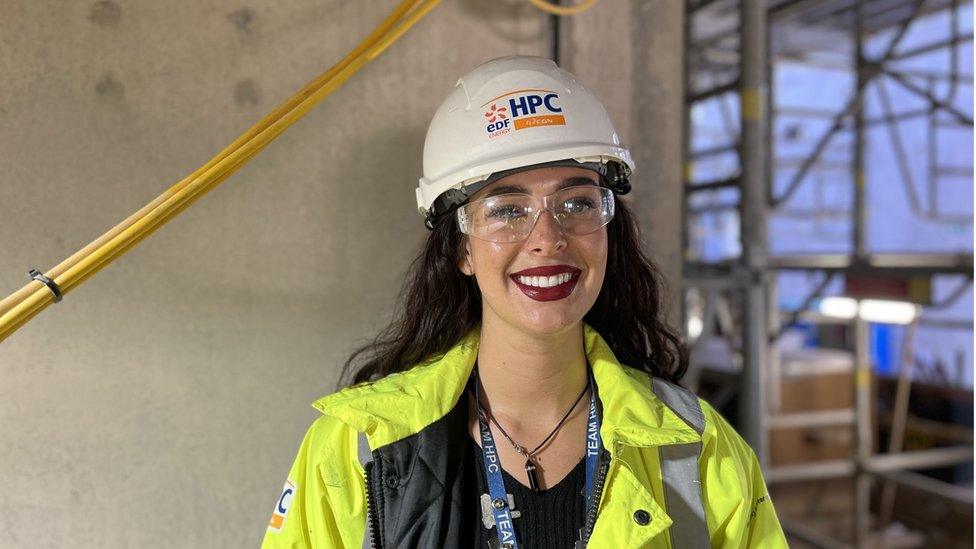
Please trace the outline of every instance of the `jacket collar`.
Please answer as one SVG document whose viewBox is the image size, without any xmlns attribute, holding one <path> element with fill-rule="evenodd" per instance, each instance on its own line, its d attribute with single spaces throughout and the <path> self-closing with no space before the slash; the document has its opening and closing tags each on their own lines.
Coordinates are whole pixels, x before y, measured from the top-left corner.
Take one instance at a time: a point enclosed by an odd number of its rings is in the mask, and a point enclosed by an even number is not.
<svg viewBox="0 0 976 549">
<path fill-rule="evenodd" d="M 474 327 L 444 354 L 404 372 L 392 374 L 379 380 L 347 388 L 316 401 L 313 407 L 347 424 L 357 431 L 367 433 L 372 449 L 380 447 L 413 435 L 444 416 L 454 407 L 464 390 L 478 354 L 481 327 Z M 649 374 L 620 364 L 605 341 L 595 329 L 583 323 L 585 351 L 593 370 L 599 396 L 604 412 L 601 433 L 607 448 L 613 451 L 616 442 L 631 446 L 653 446 L 701 441 L 701 436 L 653 394 Z"/>
</svg>

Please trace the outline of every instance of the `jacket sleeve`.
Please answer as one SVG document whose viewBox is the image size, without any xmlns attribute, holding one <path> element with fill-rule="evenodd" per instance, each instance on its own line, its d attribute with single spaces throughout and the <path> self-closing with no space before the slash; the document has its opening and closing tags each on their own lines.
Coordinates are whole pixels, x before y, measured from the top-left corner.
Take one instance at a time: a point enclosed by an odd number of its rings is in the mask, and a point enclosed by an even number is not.
<svg viewBox="0 0 976 549">
<path fill-rule="evenodd" d="M 325 436 L 322 431 L 324 426 L 323 417 L 314 423 L 305 435 L 281 492 L 275 500 L 274 508 L 262 544 L 262 549 L 307 549 L 334 548 L 343 546 L 330 498 L 330 494 L 321 470 L 322 464 L 321 456 Z"/>
<path fill-rule="evenodd" d="M 708 511 L 713 547 L 724 548 L 776 549 L 789 547 L 768 492 L 756 454 L 727 421 L 705 401 L 701 401 L 706 418 L 706 435 L 703 439 L 703 487 L 709 507 Z"/>
<path fill-rule="evenodd" d="M 748 521 L 748 548 L 784 548 L 788 547 L 785 537 L 766 487 L 759 462 L 754 452 L 750 449 L 749 454 L 751 470 L 751 476 L 750 480 L 752 496 L 750 514 Z"/>
</svg>

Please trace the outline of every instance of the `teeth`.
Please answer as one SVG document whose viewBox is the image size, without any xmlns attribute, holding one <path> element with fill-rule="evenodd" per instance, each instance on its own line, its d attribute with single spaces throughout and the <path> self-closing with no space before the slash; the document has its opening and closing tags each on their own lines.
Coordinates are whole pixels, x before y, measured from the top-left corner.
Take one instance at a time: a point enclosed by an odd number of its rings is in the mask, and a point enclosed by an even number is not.
<svg viewBox="0 0 976 549">
<path fill-rule="evenodd" d="M 520 283 L 531 286 L 543 288 L 547 288 L 568 282 L 573 276 L 569 273 L 564 273 L 547 277 L 543 276 L 519 276 L 518 279 Z"/>
</svg>

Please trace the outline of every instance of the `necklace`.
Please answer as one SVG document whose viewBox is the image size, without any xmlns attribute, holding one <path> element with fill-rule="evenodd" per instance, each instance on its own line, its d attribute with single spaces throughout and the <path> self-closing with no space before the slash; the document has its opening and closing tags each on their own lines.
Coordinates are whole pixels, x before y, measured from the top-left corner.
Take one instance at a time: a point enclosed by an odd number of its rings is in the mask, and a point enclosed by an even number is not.
<svg viewBox="0 0 976 549">
<path fill-rule="evenodd" d="M 475 397 L 479 410 L 479 415 L 493 423 L 510 443 L 518 454 L 526 458 L 525 469 L 531 490 L 538 492 L 539 488 L 539 480 L 536 472 L 537 468 L 534 459 L 536 453 L 545 446 L 564 424 L 572 412 L 590 389 L 590 380 L 588 376 L 587 385 L 573 404 L 555 427 L 543 441 L 531 450 L 515 442 L 498 422 L 486 409 L 480 400 L 479 390 L 480 386 L 480 379 L 475 368 L 474 374 L 475 382 Z"/>
</svg>

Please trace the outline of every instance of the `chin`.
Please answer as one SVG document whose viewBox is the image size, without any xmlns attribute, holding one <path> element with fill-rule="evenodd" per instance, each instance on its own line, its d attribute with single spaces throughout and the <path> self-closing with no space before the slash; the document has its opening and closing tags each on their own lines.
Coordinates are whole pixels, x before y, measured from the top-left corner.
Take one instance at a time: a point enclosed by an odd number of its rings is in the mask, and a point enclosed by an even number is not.
<svg viewBox="0 0 976 549">
<path fill-rule="evenodd" d="M 517 325 L 520 325 L 526 332 L 541 335 L 550 335 L 560 333 L 573 328 L 579 324 L 582 320 L 582 315 L 571 315 L 555 314 L 551 311 L 540 311 L 538 315 L 523 316 L 517 319 Z"/>
</svg>

